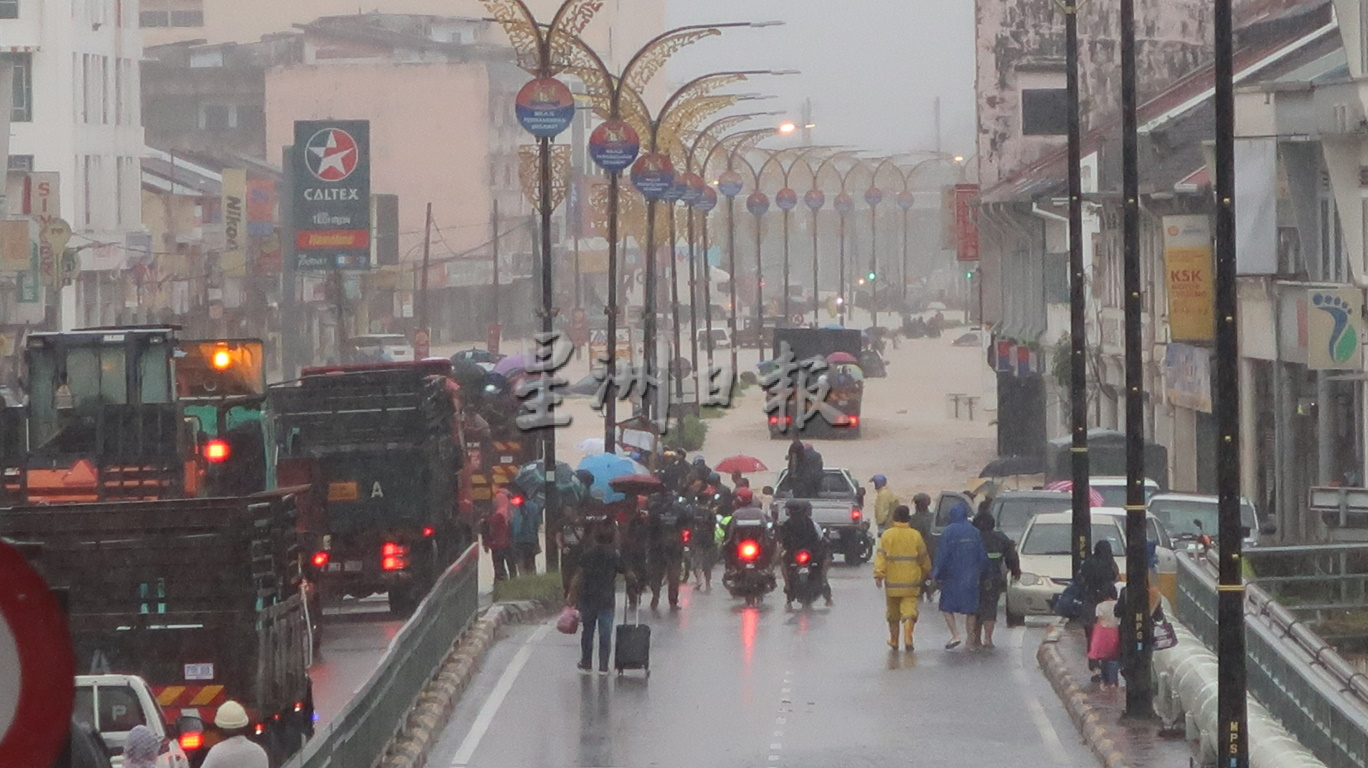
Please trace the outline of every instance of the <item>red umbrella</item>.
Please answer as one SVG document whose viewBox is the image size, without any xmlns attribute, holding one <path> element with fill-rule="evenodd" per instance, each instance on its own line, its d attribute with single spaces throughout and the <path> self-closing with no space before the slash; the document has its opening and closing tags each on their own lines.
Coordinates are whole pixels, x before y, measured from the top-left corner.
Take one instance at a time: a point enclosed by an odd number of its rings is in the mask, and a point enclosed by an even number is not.
<svg viewBox="0 0 1368 768">
<path fill-rule="evenodd" d="M 845 352 L 835 352 L 827 356 L 827 362 L 833 364 L 858 364 L 857 358 L 850 354 Z"/>
<path fill-rule="evenodd" d="M 615 491 L 629 495 L 646 495 L 662 492 L 666 490 L 662 481 L 657 477 L 650 475 L 635 474 L 622 476 L 609 481 L 609 486 Z"/>
<path fill-rule="evenodd" d="M 724 459 L 713 469 L 717 472 L 729 474 L 735 472 L 745 474 L 769 471 L 768 467 L 759 459 L 751 456 L 743 455 L 738 455 Z"/>
<path fill-rule="evenodd" d="M 1045 485 L 1044 490 L 1055 491 L 1073 491 L 1073 481 L 1064 480 Z M 1104 506 L 1105 502 L 1104 498 L 1098 490 L 1089 487 L 1089 501 L 1091 507 L 1100 507 Z"/>
</svg>

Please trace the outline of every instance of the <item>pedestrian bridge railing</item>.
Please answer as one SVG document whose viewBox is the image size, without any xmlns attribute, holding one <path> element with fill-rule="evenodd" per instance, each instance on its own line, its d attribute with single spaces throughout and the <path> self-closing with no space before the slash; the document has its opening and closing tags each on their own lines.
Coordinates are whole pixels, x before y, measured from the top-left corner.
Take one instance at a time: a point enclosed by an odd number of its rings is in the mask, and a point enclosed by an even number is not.
<svg viewBox="0 0 1368 768">
<path fill-rule="evenodd" d="M 1245 607 L 1247 688 L 1296 739 L 1328 766 L 1368 768 L 1368 680 L 1322 639 L 1309 626 L 1254 585 L 1247 585 Z M 1214 565 L 1208 559 L 1179 556 L 1178 593 L 1174 608 L 1177 617 L 1209 648 L 1217 647 L 1217 591 Z"/>
<path fill-rule="evenodd" d="M 372 768 L 379 763 L 387 747 L 405 723 L 409 710 L 448 654 L 454 641 L 474 624 L 478 611 L 478 545 L 471 545 L 441 577 L 415 612 L 390 643 L 375 671 L 338 716 L 321 730 L 283 768 Z"/>
</svg>

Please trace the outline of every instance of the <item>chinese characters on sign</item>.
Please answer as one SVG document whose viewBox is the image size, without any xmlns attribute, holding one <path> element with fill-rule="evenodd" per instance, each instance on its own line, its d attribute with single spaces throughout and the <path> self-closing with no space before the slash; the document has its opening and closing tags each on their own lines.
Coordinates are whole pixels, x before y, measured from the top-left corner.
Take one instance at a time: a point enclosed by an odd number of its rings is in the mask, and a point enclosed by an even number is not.
<svg viewBox="0 0 1368 768">
<path fill-rule="evenodd" d="M 533 362 L 524 369 L 529 376 L 518 384 L 514 393 L 519 398 L 525 400 L 521 414 L 514 420 L 518 427 L 525 431 L 545 428 L 564 427 L 572 423 L 569 414 L 555 414 L 555 408 L 565 399 L 556 390 L 567 385 L 567 380 L 554 375 L 568 363 L 574 348 L 564 340 L 564 334 L 559 332 L 535 334 L 534 339 L 537 345 Z"/>
<path fill-rule="evenodd" d="M 850 418 L 825 402 L 831 391 L 831 386 L 825 374 L 829 364 L 820 357 L 799 361 L 788 342 L 782 342 L 775 368 L 760 381 L 768 396 L 764 410 L 785 429 L 792 424 L 799 430 L 820 413 L 831 425 L 844 425 Z"/>
</svg>

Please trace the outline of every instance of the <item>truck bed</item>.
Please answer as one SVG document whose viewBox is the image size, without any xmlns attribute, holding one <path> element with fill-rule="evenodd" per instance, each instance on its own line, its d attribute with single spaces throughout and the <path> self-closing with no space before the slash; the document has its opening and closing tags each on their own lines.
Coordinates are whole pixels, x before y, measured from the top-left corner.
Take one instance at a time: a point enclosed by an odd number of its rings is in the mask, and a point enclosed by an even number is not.
<svg viewBox="0 0 1368 768">
<path fill-rule="evenodd" d="M 38 546 L 32 562 L 52 585 L 67 595 L 71 630 L 80 673 L 136 673 L 162 692 L 175 688 L 197 692 L 191 698 L 197 706 L 209 706 L 228 697 L 235 698 L 264 715 L 289 710 L 308 697 L 307 659 L 309 636 L 302 594 L 301 556 L 296 543 L 294 496 L 280 491 L 249 497 L 22 507 L 0 510 L 0 536 Z"/>
</svg>

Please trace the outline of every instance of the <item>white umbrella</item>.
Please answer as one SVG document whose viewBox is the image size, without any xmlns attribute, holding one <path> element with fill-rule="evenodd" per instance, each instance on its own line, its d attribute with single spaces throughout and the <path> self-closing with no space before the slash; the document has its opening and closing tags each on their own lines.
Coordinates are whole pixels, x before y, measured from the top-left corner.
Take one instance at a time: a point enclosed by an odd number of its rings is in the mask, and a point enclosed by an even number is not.
<svg viewBox="0 0 1368 768">
<path fill-rule="evenodd" d="M 604 438 L 587 438 L 576 444 L 576 449 L 584 455 L 600 454 L 605 452 L 604 442 Z"/>
</svg>

